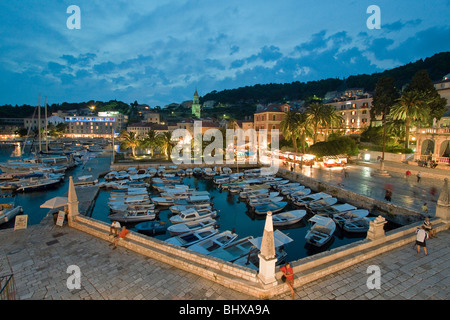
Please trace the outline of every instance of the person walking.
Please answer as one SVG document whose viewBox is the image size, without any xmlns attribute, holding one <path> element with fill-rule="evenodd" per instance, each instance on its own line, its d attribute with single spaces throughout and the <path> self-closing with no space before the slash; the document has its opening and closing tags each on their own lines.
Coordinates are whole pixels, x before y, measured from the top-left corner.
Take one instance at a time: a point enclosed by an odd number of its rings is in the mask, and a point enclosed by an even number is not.
<svg viewBox="0 0 450 320">
<path fill-rule="evenodd" d="M 422 212 L 428 214 L 428 207 L 426 201 L 422 206 Z"/>
<path fill-rule="evenodd" d="M 385 194 L 385 200 L 391 202 L 392 196 L 392 191 L 390 189 L 386 189 Z"/>
<path fill-rule="evenodd" d="M 294 273 L 292 268 L 289 263 L 290 262 L 286 262 L 285 265 L 280 268 L 280 272 L 281 270 L 283 274 L 283 281 L 285 281 L 288 285 L 291 291 L 291 297 L 293 301 L 295 299 L 294 280 Z"/>
<path fill-rule="evenodd" d="M 411 175 L 411 171 L 409 170 L 407 170 L 405 174 L 405 177 L 408 182 L 409 175 L 410 176 Z"/>
<path fill-rule="evenodd" d="M 420 170 L 417 174 L 417 182 L 420 183 L 421 178 L 421 174 Z"/>
<path fill-rule="evenodd" d="M 424 226 L 420 227 L 422 228 L 416 230 L 416 239 L 417 253 L 420 254 L 420 249 L 422 246 L 425 254 L 425 255 L 429 255 L 427 253 L 426 241 L 429 237 L 427 232 L 426 231 Z"/>
</svg>

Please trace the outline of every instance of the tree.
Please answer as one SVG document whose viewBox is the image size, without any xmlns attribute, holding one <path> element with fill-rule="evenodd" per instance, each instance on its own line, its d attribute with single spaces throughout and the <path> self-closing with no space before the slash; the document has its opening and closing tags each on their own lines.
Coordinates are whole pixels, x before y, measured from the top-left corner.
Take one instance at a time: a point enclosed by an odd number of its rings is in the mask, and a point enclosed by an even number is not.
<svg viewBox="0 0 450 320">
<path fill-rule="evenodd" d="M 427 70 L 420 70 L 415 73 L 410 82 L 404 92 L 416 91 L 424 95 L 424 97 L 428 102 L 429 109 L 430 113 L 428 120 L 428 125 L 431 125 L 434 119 L 438 120 L 442 117 L 446 110 L 447 98 L 441 98 L 428 74 Z"/>
<path fill-rule="evenodd" d="M 280 128 L 284 137 L 287 139 L 291 139 L 292 141 L 295 152 L 299 151 L 298 150 L 297 142 L 298 134 L 298 129 L 300 121 L 300 114 L 295 111 L 287 111 L 284 118 L 280 124 Z"/>
<path fill-rule="evenodd" d="M 326 112 L 323 104 L 318 102 L 314 102 L 307 107 L 306 111 L 307 117 L 307 121 L 310 121 L 312 125 L 313 131 L 313 144 L 315 144 L 317 140 L 318 129 L 320 124 L 322 124 L 325 117 Z"/>
<path fill-rule="evenodd" d="M 125 149 L 131 148 L 133 157 L 136 157 L 135 150 L 138 146 L 139 146 L 140 142 L 136 135 L 137 134 L 133 132 L 129 132 L 125 130 L 121 132 L 119 136 L 122 140 L 121 145 L 120 143 L 120 148 Z"/>
<path fill-rule="evenodd" d="M 171 151 L 175 144 L 174 143 L 172 140 L 172 132 L 164 132 L 159 134 L 158 135 L 158 139 L 159 143 L 158 143 L 161 148 L 166 156 L 167 156 L 167 159 L 170 160 Z"/>
<path fill-rule="evenodd" d="M 330 105 L 324 105 L 323 108 L 323 115 L 322 124 L 325 128 L 326 132 L 326 141 L 328 138 L 328 130 L 334 131 L 333 130 L 333 128 L 337 128 L 341 127 L 343 117 L 338 113 L 336 111 L 335 107 Z"/>
<path fill-rule="evenodd" d="M 394 79 L 389 77 L 384 78 L 380 78 L 377 83 L 375 93 L 373 97 L 372 106 L 370 113 L 373 120 L 378 116 L 382 117 L 383 136 L 382 145 L 382 160 L 384 160 L 386 143 L 387 127 L 386 125 L 391 108 L 396 102 L 399 97 L 398 91 L 394 85 Z"/>
<path fill-rule="evenodd" d="M 389 115 L 395 120 L 405 120 L 405 149 L 409 149 L 409 136 L 411 125 L 418 120 L 427 121 L 430 113 L 430 111 L 426 97 L 421 93 L 417 91 L 406 91 L 408 92 L 403 92 L 402 96 L 398 99 L 396 104 L 392 108 Z"/>
<path fill-rule="evenodd" d="M 150 149 L 151 153 L 152 158 L 154 154 L 154 147 L 155 149 L 158 145 L 158 139 L 156 131 L 152 130 L 148 131 L 141 143 L 141 145 L 142 147 Z"/>
</svg>

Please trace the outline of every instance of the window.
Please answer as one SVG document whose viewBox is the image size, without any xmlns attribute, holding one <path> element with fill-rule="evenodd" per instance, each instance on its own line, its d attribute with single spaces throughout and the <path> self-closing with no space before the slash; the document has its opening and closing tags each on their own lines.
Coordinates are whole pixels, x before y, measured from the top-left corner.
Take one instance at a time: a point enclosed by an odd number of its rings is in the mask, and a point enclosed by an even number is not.
<svg viewBox="0 0 450 320">
<path fill-rule="evenodd" d="M 276 121 L 276 115 L 273 115 L 273 121 Z"/>
<path fill-rule="evenodd" d="M 355 119 L 351 119 L 351 123 L 355 123 Z"/>
<path fill-rule="evenodd" d="M 355 115 L 356 113 L 356 111 L 352 111 L 351 114 L 351 115 Z"/>
<path fill-rule="evenodd" d="M 362 113 L 363 114 L 367 114 L 367 110 L 363 110 Z"/>
</svg>

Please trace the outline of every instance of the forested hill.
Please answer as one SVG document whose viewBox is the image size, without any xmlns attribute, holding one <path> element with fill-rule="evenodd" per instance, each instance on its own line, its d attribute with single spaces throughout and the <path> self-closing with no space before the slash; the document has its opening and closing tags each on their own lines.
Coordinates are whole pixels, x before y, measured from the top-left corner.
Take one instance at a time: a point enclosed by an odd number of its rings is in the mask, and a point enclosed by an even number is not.
<svg viewBox="0 0 450 320">
<path fill-rule="evenodd" d="M 222 103 L 236 104 L 243 103 L 266 103 L 287 100 L 306 100 L 312 96 L 323 97 L 329 91 L 342 90 L 348 88 L 363 88 L 367 91 L 374 91 L 379 78 L 384 77 L 394 77 L 398 89 L 408 83 L 416 72 L 423 69 L 427 70 L 431 79 L 437 81 L 450 72 L 450 52 L 442 52 L 428 58 L 419 60 L 415 62 L 379 73 L 369 74 L 365 74 L 350 76 L 346 79 L 326 79 L 317 81 L 301 82 L 296 82 L 281 84 L 259 84 L 252 86 L 248 86 L 235 89 L 225 90 L 219 92 L 215 91 L 207 94 L 201 98 L 201 102 L 212 100 Z"/>
</svg>

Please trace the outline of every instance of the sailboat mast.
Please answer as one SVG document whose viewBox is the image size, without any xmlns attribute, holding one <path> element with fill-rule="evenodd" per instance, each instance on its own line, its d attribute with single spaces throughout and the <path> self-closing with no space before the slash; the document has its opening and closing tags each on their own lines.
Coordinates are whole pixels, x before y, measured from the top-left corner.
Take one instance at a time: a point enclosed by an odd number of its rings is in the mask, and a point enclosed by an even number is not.
<svg viewBox="0 0 450 320">
<path fill-rule="evenodd" d="M 40 104 L 40 95 L 39 93 L 38 104 L 38 138 L 39 148 L 39 152 L 41 152 L 41 131 L 40 133 L 41 126 L 40 113 L 41 115 Z"/>
<path fill-rule="evenodd" d="M 45 134 L 46 148 L 46 152 L 48 152 L 48 136 L 47 131 L 48 133 L 47 128 L 47 97 L 45 97 Z"/>
</svg>

